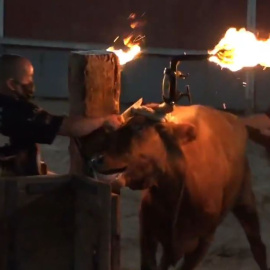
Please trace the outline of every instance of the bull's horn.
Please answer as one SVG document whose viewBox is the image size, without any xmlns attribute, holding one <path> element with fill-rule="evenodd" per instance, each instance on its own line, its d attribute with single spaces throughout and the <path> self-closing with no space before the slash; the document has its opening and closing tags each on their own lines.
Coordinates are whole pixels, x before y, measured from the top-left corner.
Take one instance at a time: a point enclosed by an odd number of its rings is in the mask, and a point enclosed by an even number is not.
<svg viewBox="0 0 270 270">
<path fill-rule="evenodd" d="M 151 103 L 153 104 L 148 104 L 144 106 L 142 106 L 138 108 L 132 108 L 131 112 L 133 113 L 131 114 L 137 114 L 145 116 L 153 120 L 158 121 L 165 121 L 165 115 L 173 111 L 173 106 L 170 105 L 165 103 L 159 104 L 155 104 Z"/>
<path fill-rule="evenodd" d="M 165 113 L 163 114 L 171 113 L 173 110 L 173 105 L 168 104 L 164 102 L 165 103 L 157 104 L 159 105 L 153 108 L 157 113 Z"/>
<path fill-rule="evenodd" d="M 143 99 L 141 98 L 133 104 L 128 108 L 121 114 L 123 121 L 126 122 L 132 115 L 132 110 L 133 108 L 137 108 L 140 107 L 143 101 Z"/>
<path fill-rule="evenodd" d="M 146 117 L 155 121 L 165 121 L 165 114 L 163 113 L 156 112 L 156 111 L 152 109 L 147 107 L 148 106 L 143 106 L 139 108 L 133 108 L 132 110 L 132 114 L 135 115 L 142 115 Z"/>
</svg>

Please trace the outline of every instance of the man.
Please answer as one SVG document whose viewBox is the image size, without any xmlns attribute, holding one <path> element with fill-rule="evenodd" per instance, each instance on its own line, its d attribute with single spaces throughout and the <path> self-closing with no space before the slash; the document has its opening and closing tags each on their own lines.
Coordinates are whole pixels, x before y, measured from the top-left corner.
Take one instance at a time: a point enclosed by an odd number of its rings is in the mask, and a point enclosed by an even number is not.
<svg viewBox="0 0 270 270">
<path fill-rule="evenodd" d="M 118 128 L 123 123 L 120 115 L 110 115 L 106 117 L 94 118 L 57 116 L 49 113 L 31 102 L 35 90 L 34 79 L 34 69 L 30 61 L 23 57 L 16 55 L 2 55 L 0 58 L 0 133 L 10 138 L 10 145 L 6 146 L 0 148 L 0 159 L 2 162 L 2 169 L 8 169 L 16 167 L 15 175 L 31 175 L 40 174 L 40 170 L 39 163 L 35 170 L 36 155 L 38 144 L 51 144 L 57 135 L 72 137 L 81 137 L 89 134 L 105 124 L 114 129 Z"/>
</svg>

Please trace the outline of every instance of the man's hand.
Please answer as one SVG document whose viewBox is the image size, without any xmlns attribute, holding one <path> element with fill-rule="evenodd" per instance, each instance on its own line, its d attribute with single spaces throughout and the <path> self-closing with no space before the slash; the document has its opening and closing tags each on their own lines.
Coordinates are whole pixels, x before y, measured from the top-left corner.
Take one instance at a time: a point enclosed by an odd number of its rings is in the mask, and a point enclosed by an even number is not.
<svg viewBox="0 0 270 270">
<path fill-rule="evenodd" d="M 270 129 L 268 128 L 266 129 L 264 129 L 260 130 L 260 131 L 262 135 L 270 137 Z"/>
<path fill-rule="evenodd" d="M 103 126 L 107 129 L 111 130 L 115 130 L 119 128 L 124 122 L 124 120 L 121 115 L 113 114 L 112 115 L 106 116 L 105 119 Z"/>
</svg>

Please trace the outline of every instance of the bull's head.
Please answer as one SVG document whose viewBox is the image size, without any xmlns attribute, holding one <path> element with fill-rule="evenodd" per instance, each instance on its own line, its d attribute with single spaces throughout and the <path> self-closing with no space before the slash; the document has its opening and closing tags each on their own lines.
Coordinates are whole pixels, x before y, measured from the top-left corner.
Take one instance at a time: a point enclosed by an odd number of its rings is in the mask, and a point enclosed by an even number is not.
<svg viewBox="0 0 270 270">
<path fill-rule="evenodd" d="M 131 118 L 121 127 L 117 130 L 106 135 L 102 143 L 102 147 L 92 160 L 92 165 L 97 172 L 104 174 L 110 174 L 121 173 L 120 180 L 124 186 L 128 186 L 132 189 L 145 189 L 154 186 L 158 186 L 161 181 L 174 174 L 179 174 L 183 172 L 182 168 L 184 159 L 181 147 L 190 142 L 196 138 L 196 129 L 194 125 L 187 123 L 176 124 L 171 122 L 162 122 L 151 119 L 145 115 L 137 115 Z"/>
</svg>

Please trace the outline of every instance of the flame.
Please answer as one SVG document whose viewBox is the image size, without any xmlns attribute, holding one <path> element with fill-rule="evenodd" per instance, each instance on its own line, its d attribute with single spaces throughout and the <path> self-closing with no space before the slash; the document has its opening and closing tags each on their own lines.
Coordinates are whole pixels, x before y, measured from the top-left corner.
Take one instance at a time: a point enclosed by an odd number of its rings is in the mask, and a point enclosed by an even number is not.
<svg viewBox="0 0 270 270">
<path fill-rule="evenodd" d="M 117 50 L 113 47 L 108 48 L 107 51 L 112 52 L 113 52 L 118 56 L 120 63 L 120 65 L 124 65 L 128 62 L 132 61 L 135 57 L 139 55 L 141 51 L 141 47 L 138 45 L 129 44 L 126 46 L 130 49 L 128 51 L 124 51 L 121 49 Z"/>
<path fill-rule="evenodd" d="M 124 65 L 128 62 L 132 61 L 134 59 L 141 53 L 141 49 L 140 44 L 142 40 L 146 36 L 137 35 L 137 36 L 132 33 L 123 39 L 123 42 L 126 48 L 126 50 L 121 49 L 117 49 L 113 46 L 107 48 L 107 51 L 113 52 L 118 56 L 120 63 L 120 65 Z M 141 21 L 132 21 L 134 22 L 130 23 L 130 28 L 133 29 L 142 27 L 145 24 Z M 131 13 L 128 18 L 129 19 L 133 20 L 135 19 L 137 15 L 135 13 Z M 119 35 L 114 41 L 115 42 L 119 39 Z"/>
<path fill-rule="evenodd" d="M 265 40 L 257 38 L 252 32 L 248 31 L 244 28 L 238 30 L 235 28 L 231 28 L 227 30 L 224 36 L 216 46 L 213 50 L 207 52 L 211 55 L 208 60 L 219 65 L 223 68 L 227 68 L 233 71 L 237 71 L 243 68 L 248 67 L 254 67 L 258 65 L 265 67 L 270 67 L 270 38 Z"/>
</svg>

